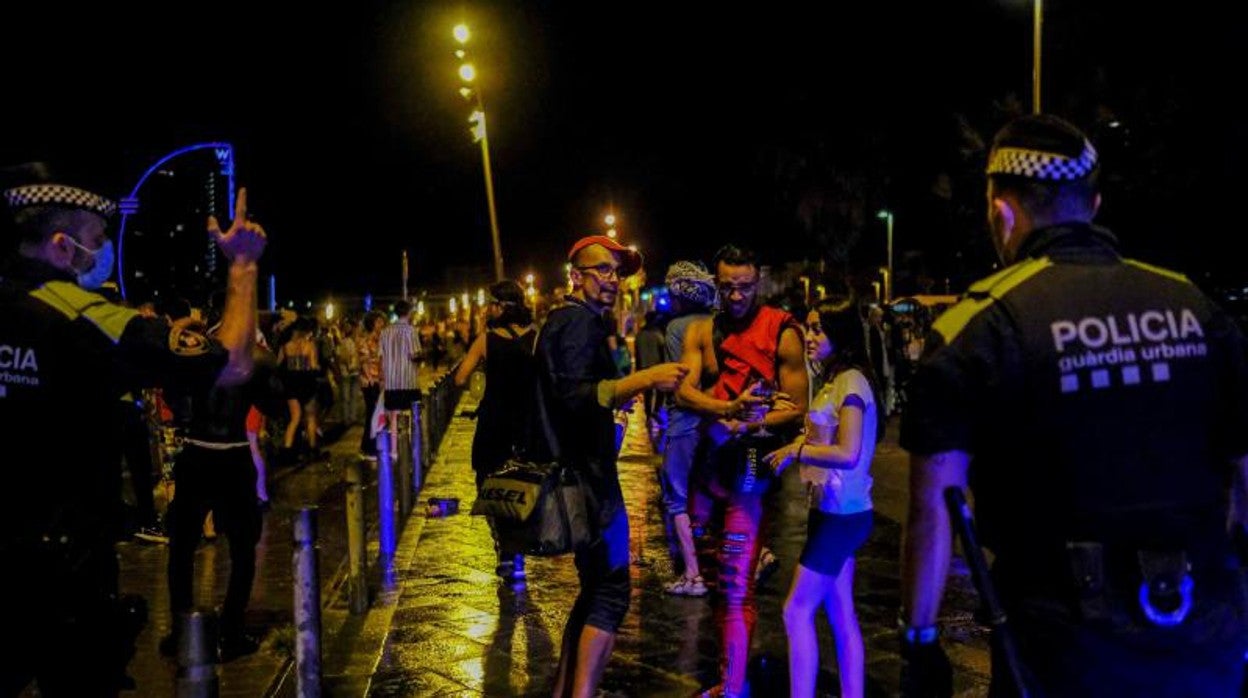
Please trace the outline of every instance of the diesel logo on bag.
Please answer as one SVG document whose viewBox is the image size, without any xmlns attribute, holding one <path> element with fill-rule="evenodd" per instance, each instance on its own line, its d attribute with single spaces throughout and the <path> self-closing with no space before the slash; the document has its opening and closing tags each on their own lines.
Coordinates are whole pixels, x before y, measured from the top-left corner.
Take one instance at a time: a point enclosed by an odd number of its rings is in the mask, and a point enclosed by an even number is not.
<svg viewBox="0 0 1248 698">
<path fill-rule="evenodd" d="M 527 504 L 526 492 L 522 490 L 509 489 L 503 488 L 490 488 L 488 489 L 483 489 L 480 496 L 487 500 L 509 502 L 521 504 Z"/>
<path fill-rule="evenodd" d="M 521 522 L 527 521 L 534 512 L 542 488 L 543 480 L 538 474 L 526 471 L 515 464 L 510 464 L 501 470 L 487 477 L 484 482 L 472 510 L 474 515 L 487 515 L 500 519 Z"/>
</svg>

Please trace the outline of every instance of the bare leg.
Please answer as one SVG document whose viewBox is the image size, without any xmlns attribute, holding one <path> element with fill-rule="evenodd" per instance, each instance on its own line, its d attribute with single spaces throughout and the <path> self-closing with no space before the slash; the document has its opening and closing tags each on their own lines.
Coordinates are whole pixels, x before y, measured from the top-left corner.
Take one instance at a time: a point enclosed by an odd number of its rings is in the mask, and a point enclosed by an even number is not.
<svg viewBox="0 0 1248 698">
<path fill-rule="evenodd" d="M 390 442 L 390 446 L 392 457 L 392 462 L 398 463 L 399 423 L 399 415 L 397 411 L 387 411 L 387 421 L 391 436 Z"/>
<path fill-rule="evenodd" d="M 583 618 L 578 617 L 575 606 L 565 626 L 561 644 L 560 657 L 553 694 L 553 698 L 564 698 L 571 695 L 578 655 L 578 649 L 583 623 Z"/>
<path fill-rule="evenodd" d="M 318 420 L 319 405 L 315 401 L 311 401 L 305 411 L 305 439 L 310 451 L 315 453 L 318 445 Z"/>
<path fill-rule="evenodd" d="M 288 399 L 287 402 L 289 413 L 289 420 L 284 434 L 283 443 L 284 448 L 288 450 L 293 448 L 300 423 L 302 419 L 302 408 L 300 402 L 294 399 Z"/>
<path fill-rule="evenodd" d="M 595 694 L 614 646 L 616 634 L 586 624 L 581 632 L 578 644 L 572 698 L 592 698 Z"/>
<path fill-rule="evenodd" d="M 833 591 L 825 597 L 825 606 L 835 641 L 838 669 L 841 687 L 841 695 L 847 698 L 862 698 L 864 690 L 865 655 L 861 631 L 853 604 L 853 579 L 856 561 L 849 557 L 834 580 Z"/>
<path fill-rule="evenodd" d="M 267 489 L 267 465 L 264 458 L 263 452 L 259 443 L 259 435 L 254 432 L 248 431 L 247 436 L 254 466 L 257 474 L 256 483 L 256 498 L 266 503 L 269 499 L 269 495 Z"/>
<path fill-rule="evenodd" d="M 688 513 L 681 513 L 673 517 L 674 527 L 676 531 L 677 539 L 684 565 L 684 577 L 691 579 L 700 576 L 700 570 L 697 558 L 697 553 L 693 539 L 691 521 Z"/>
<path fill-rule="evenodd" d="M 797 698 L 813 697 L 815 693 L 819 663 L 817 633 L 815 623 L 815 617 L 826 595 L 830 593 L 834 578 L 820 574 L 798 564 L 792 581 L 792 585 L 783 610 L 783 616 L 788 642 L 790 685 L 790 696 Z"/>
</svg>

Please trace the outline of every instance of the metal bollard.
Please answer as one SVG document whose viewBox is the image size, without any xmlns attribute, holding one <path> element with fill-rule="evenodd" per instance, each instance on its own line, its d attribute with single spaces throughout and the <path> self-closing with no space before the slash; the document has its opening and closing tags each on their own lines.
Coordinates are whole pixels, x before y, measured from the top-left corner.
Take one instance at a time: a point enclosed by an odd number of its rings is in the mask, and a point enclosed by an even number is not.
<svg viewBox="0 0 1248 698">
<path fill-rule="evenodd" d="M 416 400 L 412 404 L 411 432 L 410 430 L 412 461 L 412 483 L 414 491 L 419 491 L 423 484 L 423 474 L 425 458 L 423 452 L 423 445 L 425 440 L 424 431 L 426 427 L 422 413 L 420 400 Z"/>
<path fill-rule="evenodd" d="M 379 555 L 384 560 L 392 559 L 396 549 L 396 526 L 394 510 L 393 471 L 390 444 L 390 434 L 388 429 L 378 434 L 377 443 L 379 454 L 378 477 Z"/>
<path fill-rule="evenodd" d="M 318 554 L 316 541 L 317 533 L 316 518 L 317 506 L 301 508 L 293 526 L 294 536 L 294 550 L 292 564 L 295 576 L 294 609 L 296 636 L 297 695 L 303 698 L 318 698 L 321 694 L 321 614 Z"/>
<path fill-rule="evenodd" d="M 197 610 L 181 613 L 180 618 L 180 631 L 178 639 L 176 683 L 175 692 L 176 698 L 217 698 L 219 690 L 219 678 L 217 672 L 217 619 L 212 611 Z"/>
<path fill-rule="evenodd" d="M 416 403 L 422 407 L 418 414 L 419 418 L 420 436 L 420 451 L 422 459 L 422 472 L 425 468 L 424 465 L 432 462 L 433 453 L 430 435 L 430 417 L 429 410 L 425 408 L 425 400 L 422 398 L 421 402 Z M 423 478 L 421 482 L 423 485 Z"/>
<path fill-rule="evenodd" d="M 348 572 L 347 585 L 349 610 L 352 615 L 359 615 L 365 613 L 368 607 L 368 597 L 365 566 L 366 540 L 365 518 L 363 494 L 363 477 L 362 464 L 356 459 L 347 464 L 344 473 L 344 478 L 347 485 L 346 492 L 347 539 L 348 545 Z"/>
<path fill-rule="evenodd" d="M 411 443 L 410 436 L 412 429 L 411 415 L 401 411 L 399 415 L 399 442 L 397 450 L 399 454 L 399 461 L 396 465 L 398 472 L 398 488 L 400 512 L 403 521 L 405 521 L 412 508 L 411 464 L 413 457 L 410 447 Z"/>
</svg>

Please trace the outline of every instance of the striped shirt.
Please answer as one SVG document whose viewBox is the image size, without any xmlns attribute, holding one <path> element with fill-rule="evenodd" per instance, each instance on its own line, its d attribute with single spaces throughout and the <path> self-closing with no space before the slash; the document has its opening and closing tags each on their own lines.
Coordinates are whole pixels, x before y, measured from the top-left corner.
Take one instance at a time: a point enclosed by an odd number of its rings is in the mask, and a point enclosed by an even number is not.
<svg viewBox="0 0 1248 698">
<path fill-rule="evenodd" d="M 416 361 L 419 357 L 421 350 L 419 339 L 413 327 L 408 320 L 402 318 L 382 330 L 379 341 L 380 350 L 382 386 L 384 390 L 413 390 L 419 388 L 417 380 L 418 368 Z"/>
</svg>

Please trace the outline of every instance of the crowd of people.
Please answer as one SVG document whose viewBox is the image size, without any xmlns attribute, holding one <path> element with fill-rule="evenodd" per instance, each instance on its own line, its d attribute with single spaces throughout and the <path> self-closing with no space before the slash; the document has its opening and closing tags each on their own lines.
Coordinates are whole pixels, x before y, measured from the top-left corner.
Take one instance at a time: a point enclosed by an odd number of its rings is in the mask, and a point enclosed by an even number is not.
<svg viewBox="0 0 1248 698">
<path fill-rule="evenodd" d="M 471 458 L 478 486 L 511 458 L 554 453 L 577 477 L 591 535 L 573 554 L 580 587 L 563 631 L 554 696 L 595 696 L 631 601 L 629 514 L 619 480 L 620 416 L 638 399 L 662 460 L 661 482 L 676 577 L 663 587 L 672 596 L 713 597 L 720 632 L 720 679 L 702 695 L 748 696 L 751 636 L 758 622 L 756 586 L 779 563 L 795 567 L 783 610 L 791 695 L 813 696 L 820 663 L 815 617 L 823 611 L 833 635 L 841 696 L 863 696 L 867 656 L 855 608 L 855 556 L 874 531 L 872 460 L 890 413 L 901 410 L 901 445 L 912 455 L 898 635 L 904 696 L 951 695 L 951 667 L 940 646 L 939 611 L 953 547 L 950 498 L 969 487 L 993 568 L 984 578 L 1010 619 L 993 627 L 993 695 L 1240 695 L 1248 625 L 1242 570 L 1248 547 L 1248 372 L 1242 335 L 1235 323 L 1181 274 L 1122 257 L 1116 236 L 1097 225 L 1099 156 L 1083 132 L 1059 118 L 1033 114 L 1006 125 L 993 140 L 987 165 L 987 220 L 1003 269 L 971 287 L 915 345 L 899 405 L 895 358 L 878 308 L 847 292 L 793 312 L 761 297 L 759 257 L 744 245 L 724 244 L 709 260 L 672 263 L 664 278 L 671 307 L 647 317 L 630 350 L 614 314 L 623 280 L 643 268 L 642 255 L 606 236 L 581 237 L 567 251 L 569 289 L 539 319 L 519 283 L 503 280 L 490 287 L 485 326 L 424 333 L 409 303 L 332 324 L 283 312 L 261 318 L 255 306 L 256 263 L 265 247 L 265 231 L 247 217 L 245 190 L 228 228 L 211 218 L 206 227 L 230 263 L 226 290 L 211 316 L 129 308 L 98 293 L 111 252 L 105 224 L 116 207 L 105 197 L 40 176 L 4 189 L 7 254 L 0 276 L 0 422 L 50 442 L 67 412 L 141 419 L 134 399 L 155 387 L 184 432 L 168 514 L 170 607 L 174 614 L 191 609 L 193 553 L 209 511 L 231 542 L 231 573 L 222 616 L 222 660 L 256 651 L 241 621 L 255 570 L 254 550 L 266 495 L 260 416 L 284 426 L 276 454 L 283 464 L 321 459 L 326 419 L 354 425 L 384 413 L 388 429 L 419 394 L 419 363 L 452 360 L 458 386 L 486 373 Z M 46 696 L 114 694 L 125 682 L 124 601 L 117 592 L 115 503 L 98 492 L 114 490 L 125 444 L 112 420 L 81 419 L 81 435 L 42 466 L 14 469 L 23 497 L 3 514 L 0 553 L 30 574 L 0 576 L 0 591 L 23 600 L 9 622 L 29 643 L 0 656 L 0 694 L 14 694 L 35 679 Z M 806 541 L 798 560 L 777 561 L 766 545 L 783 475 L 793 467 L 805 489 Z M 505 584 L 541 584 L 526 574 L 524 533 L 492 519 L 497 574 Z M 64 656 L 78 656 L 80 672 L 57 671 Z M 378 456 L 366 429 L 359 457 Z M 177 623 L 161 651 L 176 648 Z"/>
</svg>

